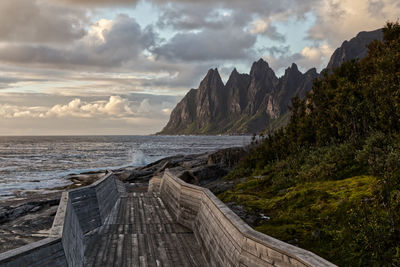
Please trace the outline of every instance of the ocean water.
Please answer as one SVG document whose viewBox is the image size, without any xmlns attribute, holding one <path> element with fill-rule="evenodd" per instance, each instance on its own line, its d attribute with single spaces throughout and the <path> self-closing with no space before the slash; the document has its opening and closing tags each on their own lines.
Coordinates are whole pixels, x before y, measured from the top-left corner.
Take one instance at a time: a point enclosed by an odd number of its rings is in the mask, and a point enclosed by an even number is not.
<svg viewBox="0 0 400 267">
<path fill-rule="evenodd" d="M 65 178 L 66 175 L 98 170 L 140 166 L 145 165 L 165 157 L 180 154 L 187 154 L 200 153 L 230 147 L 243 146 L 250 143 L 250 136 L 74 136 L 60 137 L 53 136 L 51 137 L 0 137 L 0 199 L 11 198 L 28 191 L 41 190 L 66 185 L 71 182 Z"/>
</svg>

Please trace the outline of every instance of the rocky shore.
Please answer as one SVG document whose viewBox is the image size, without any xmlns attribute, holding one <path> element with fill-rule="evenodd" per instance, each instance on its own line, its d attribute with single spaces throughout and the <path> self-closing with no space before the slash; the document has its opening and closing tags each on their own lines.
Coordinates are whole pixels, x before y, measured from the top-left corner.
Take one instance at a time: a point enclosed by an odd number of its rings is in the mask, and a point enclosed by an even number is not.
<svg viewBox="0 0 400 267">
<path fill-rule="evenodd" d="M 67 178 L 71 181 L 70 185 L 49 190 L 54 192 L 48 193 L 33 192 L 21 195 L 13 199 L 0 201 L 0 253 L 37 241 L 46 237 L 52 225 L 53 220 L 56 213 L 62 191 L 68 190 L 88 185 L 104 176 L 108 171 L 103 171 L 69 175 Z M 161 175 L 166 168 L 173 172 L 180 178 L 187 182 L 209 188 L 212 191 L 217 194 L 223 191 L 228 190 L 235 185 L 231 182 L 221 180 L 246 153 L 246 148 L 229 148 L 213 152 L 191 155 L 178 155 L 162 159 L 143 167 L 136 168 L 130 167 L 112 170 L 120 180 L 134 187 L 140 187 L 146 190 L 148 182 L 154 175 Z"/>
<path fill-rule="evenodd" d="M 55 214 L 56 214 L 62 191 L 68 190 L 88 185 L 105 175 L 106 171 L 102 171 L 93 173 L 73 174 L 66 177 L 72 184 L 63 187 L 48 189 L 44 191 L 30 191 L 16 194 L 15 198 L 7 200 L 0 201 L 0 253 L 4 252 L 47 237 L 49 231 L 52 225 Z"/>
</svg>

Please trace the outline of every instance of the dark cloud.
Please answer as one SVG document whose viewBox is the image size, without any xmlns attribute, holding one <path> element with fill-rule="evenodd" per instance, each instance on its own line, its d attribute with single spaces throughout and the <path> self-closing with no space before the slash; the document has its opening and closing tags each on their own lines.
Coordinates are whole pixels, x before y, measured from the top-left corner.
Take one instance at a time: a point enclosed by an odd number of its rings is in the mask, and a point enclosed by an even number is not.
<svg viewBox="0 0 400 267">
<path fill-rule="evenodd" d="M 195 30 L 207 28 L 218 29 L 234 27 L 241 27 L 249 22 L 248 14 L 234 10 L 225 10 L 217 7 L 219 5 L 205 5 L 198 3 L 194 4 L 188 3 L 184 5 L 173 5 L 161 6 L 160 8 L 162 12 L 158 20 L 157 26 L 162 28 L 171 27 L 176 30 Z"/>
<path fill-rule="evenodd" d="M 269 26 L 263 34 L 264 34 L 271 39 L 277 41 L 282 42 L 282 43 L 286 41 L 286 39 L 284 35 L 278 32 L 277 28 L 276 27 L 272 25 L 273 26 Z"/>
<path fill-rule="evenodd" d="M 100 6 L 108 6 L 127 5 L 135 5 L 140 1 L 138 0 L 54 0 L 62 3 L 66 3 L 78 5 L 95 6 L 95 7 Z"/>
<path fill-rule="evenodd" d="M 82 38 L 86 32 L 84 28 L 87 21 L 87 17 L 83 11 L 63 6 L 57 6 L 38 0 L 13 0 L 11 1 L 0 1 L 0 40 L 4 41 L 44 43 L 49 42 L 63 43 L 68 42 Z"/>
<path fill-rule="evenodd" d="M 381 15 L 385 15 L 383 11 L 384 6 L 385 8 L 385 3 L 381 0 L 369 0 L 368 3 L 369 3 L 368 10 L 369 11 L 371 15 L 375 15 L 379 14 Z"/>
<path fill-rule="evenodd" d="M 179 28 L 200 28 L 209 25 L 214 27 L 213 21 L 223 21 L 223 13 L 227 11 L 231 13 L 235 18 L 237 25 L 244 25 L 249 23 L 256 17 L 268 18 L 272 15 L 277 17 L 286 18 L 292 16 L 303 18 L 306 13 L 312 11 L 314 6 L 321 1 L 315 0 L 299 1 L 291 0 L 273 1 L 257 0 L 248 1 L 238 0 L 204 0 L 200 1 L 196 0 L 151 0 L 156 3 L 163 12 L 159 19 L 166 25 L 172 25 Z"/>
<path fill-rule="evenodd" d="M 282 13 L 295 10 L 299 13 L 304 13 L 308 11 L 312 8 L 311 4 L 319 1 L 315 0 L 301 1 L 288 0 L 276 1 L 254 0 L 250 2 L 241 0 L 204 0 L 200 1 L 196 0 L 152 0 L 152 2 L 163 5 L 175 5 L 174 8 L 178 8 L 178 10 L 180 6 L 190 6 L 193 8 L 197 8 L 211 7 L 215 9 L 219 8 L 229 10 L 235 10 L 244 14 L 260 14 L 266 16 L 273 14 Z"/>
<path fill-rule="evenodd" d="M 205 29 L 200 32 L 196 32 L 178 33 L 165 44 L 155 48 L 153 52 L 159 56 L 164 57 L 170 60 L 195 61 L 226 60 L 236 60 L 250 57 L 254 57 L 252 49 L 256 41 L 256 36 L 255 36 L 238 28 L 229 30 Z"/>
<path fill-rule="evenodd" d="M 41 82 L 45 81 L 43 79 L 33 78 L 25 78 L 7 77 L 0 77 L 0 89 L 9 89 L 9 88 L 14 86 L 21 82 Z"/>
<path fill-rule="evenodd" d="M 289 52 L 289 46 L 273 46 L 269 47 L 265 47 L 259 50 L 261 51 L 258 51 L 262 54 L 267 53 L 272 56 L 276 56 L 288 54 Z"/>
<path fill-rule="evenodd" d="M 20 44 L 11 44 L 0 47 L 0 61 L 24 64 L 49 65 L 59 68 L 66 68 L 76 66 L 89 66 L 101 68 L 108 67 L 120 67 L 125 63 L 135 59 L 146 49 L 154 45 L 156 37 L 151 28 L 146 28 L 142 30 L 140 26 L 134 19 L 124 15 L 120 15 L 115 18 L 110 29 L 101 29 L 100 32 L 102 39 L 97 36 L 88 36 L 73 46 L 66 48 L 57 48 L 50 46 L 42 45 Z"/>
<path fill-rule="evenodd" d="M 164 77 L 156 79 L 146 80 L 142 80 L 142 85 L 149 88 L 160 87 L 176 88 L 177 90 L 182 89 L 186 92 L 188 88 L 195 88 L 199 85 L 201 80 L 210 68 L 214 68 L 219 65 L 215 62 L 214 63 L 192 64 L 182 64 L 179 69 L 177 69 L 175 73 L 171 73 L 168 77 Z"/>
</svg>

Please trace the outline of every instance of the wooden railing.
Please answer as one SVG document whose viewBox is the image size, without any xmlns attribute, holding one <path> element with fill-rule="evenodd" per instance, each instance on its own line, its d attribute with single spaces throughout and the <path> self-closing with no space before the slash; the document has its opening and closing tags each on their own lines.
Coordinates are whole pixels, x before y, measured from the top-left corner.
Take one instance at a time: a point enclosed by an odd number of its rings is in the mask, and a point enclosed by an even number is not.
<svg viewBox="0 0 400 267">
<path fill-rule="evenodd" d="M 21 266 L 83 266 L 84 262 L 84 234 L 89 232 L 102 225 L 119 198 L 117 182 L 114 175 L 111 173 L 91 185 L 67 192 L 63 192 L 57 212 L 50 232 L 49 237 L 34 243 L 0 254 L 0 266 L 14 267 Z"/>
<path fill-rule="evenodd" d="M 336 266 L 313 253 L 291 245 L 254 230 L 244 222 L 234 213 L 209 190 L 204 188 L 186 183 L 178 178 L 167 170 L 162 178 L 156 177 L 150 180 L 149 189 L 159 193 L 163 201 L 178 222 L 193 230 L 197 239 L 201 246 L 203 253 L 212 266 Z"/>
</svg>

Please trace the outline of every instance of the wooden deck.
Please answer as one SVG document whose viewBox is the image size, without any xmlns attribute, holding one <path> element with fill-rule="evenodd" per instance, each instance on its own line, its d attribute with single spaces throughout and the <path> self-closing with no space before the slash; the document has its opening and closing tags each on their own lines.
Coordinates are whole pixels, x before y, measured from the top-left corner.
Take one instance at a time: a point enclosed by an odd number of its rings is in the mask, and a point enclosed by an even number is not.
<svg viewBox="0 0 400 267">
<path fill-rule="evenodd" d="M 164 205 L 161 199 L 155 193 L 133 192 L 131 193 L 124 193 L 115 206 L 107 220 L 102 226 L 91 233 L 86 237 L 85 266 L 172 266 L 208 266 L 200 251 L 200 247 L 197 242 L 192 231 L 175 222 L 173 218 Z"/>
</svg>

